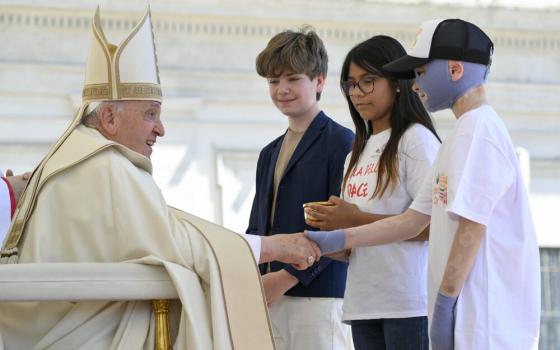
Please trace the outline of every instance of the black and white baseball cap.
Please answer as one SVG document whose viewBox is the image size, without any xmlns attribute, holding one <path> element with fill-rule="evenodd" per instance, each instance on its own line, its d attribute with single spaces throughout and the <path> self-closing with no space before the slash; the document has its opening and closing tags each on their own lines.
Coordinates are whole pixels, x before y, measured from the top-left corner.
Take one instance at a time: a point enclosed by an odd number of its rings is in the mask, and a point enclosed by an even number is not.
<svg viewBox="0 0 560 350">
<path fill-rule="evenodd" d="M 491 57 L 493 53 L 493 44 L 489 37 L 478 27 L 473 24 L 460 19 L 437 19 L 423 22 L 416 35 L 416 39 L 409 54 L 383 66 L 383 70 L 395 77 L 401 79 L 411 79 L 415 78 L 414 69 L 419 67 L 434 59 L 455 60 L 482 64 L 488 66 L 491 62 Z"/>
</svg>

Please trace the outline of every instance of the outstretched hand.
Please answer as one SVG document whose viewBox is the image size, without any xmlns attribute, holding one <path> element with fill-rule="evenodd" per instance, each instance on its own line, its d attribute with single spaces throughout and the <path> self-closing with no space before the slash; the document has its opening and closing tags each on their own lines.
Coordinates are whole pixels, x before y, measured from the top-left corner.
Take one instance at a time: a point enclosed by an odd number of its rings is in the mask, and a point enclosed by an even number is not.
<svg viewBox="0 0 560 350">
<path fill-rule="evenodd" d="M 267 249 L 270 249 L 271 260 L 277 260 L 282 262 L 291 264 L 297 269 L 302 270 L 306 269 L 320 259 L 321 252 L 317 244 L 309 240 L 304 233 L 293 233 L 291 234 L 278 234 L 266 237 L 264 237 L 263 243 L 267 245 Z"/>
<path fill-rule="evenodd" d="M 354 226 L 352 218 L 360 211 L 357 206 L 346 201 L 336 196 L 330 196 L 329 201 L 335 205 L 330 206 L 316 205 L 310 204 L 304 209 L 307 215 L 306 216 L 312 217 L 313 220 L 306 219 L 306 223 L 310 226 L 318 228 L 322 230 L 333 230 L 341 228 L 346 228 Z"/>
</svg>

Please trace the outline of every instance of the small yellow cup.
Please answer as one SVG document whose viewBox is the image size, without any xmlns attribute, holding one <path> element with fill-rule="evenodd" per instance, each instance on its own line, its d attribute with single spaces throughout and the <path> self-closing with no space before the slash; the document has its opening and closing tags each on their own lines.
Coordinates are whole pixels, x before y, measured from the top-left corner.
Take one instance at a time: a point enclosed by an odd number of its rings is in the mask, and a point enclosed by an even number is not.
<svg viewBox="0 0 560 350">
<path fill-rule="evenodd" d="M 317 205 L 328 206 L 332 206 L 335 204 L 334 203 L 327 201 L 315 201 L 317 202 L 312 202 L 304 203 L 303 206 L 304 209 L 307 207 L 310 205 Z M 304 211 L 304 216 L 305 220 L 312 221 L 317 221 L 317 218 L 313 217 L 313 216 L 306 213 L 305 210 Z"/>
</svg>

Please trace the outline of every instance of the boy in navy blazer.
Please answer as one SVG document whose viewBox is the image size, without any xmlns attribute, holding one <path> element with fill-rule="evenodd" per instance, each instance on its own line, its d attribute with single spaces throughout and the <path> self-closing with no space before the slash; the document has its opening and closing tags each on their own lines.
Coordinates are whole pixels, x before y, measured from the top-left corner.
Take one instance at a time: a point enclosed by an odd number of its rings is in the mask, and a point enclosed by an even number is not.
<svg viewBox="0 0 560 350">
<path fill-rule="evenodd" d="M 247 234 L 272 235 L 278 233 L 300 232 L 311 227 L 305 225 L 302 205 L 308 202 L 328 200 L 330 195 L 339 195 L 344 162 L 352 147 L 353 132 L 336 123 L 321 111 L 318 104 L 327 73 L 328 59 L 323 43 L 316 33 L 307 27 L 298 32 L 286 31 L 278 34 L 271 39 L 266 48 L 257 56 L 256 65 L 258 74 L 267 79 L 270 96 L 274 105 L 288 118 L 288 128 L 285 133 L 262 149 L 258 160 L 256 178 L 256 189 Z M 307 270 L 299 271 L 288 265 L 278 262 L 260 265 L 261 272 L 270 312 L 277 349 L 303 350 L 324 349 L 345 349 L 349 330 L 341 322 L 340 316 L 346 278 L 347 264 L 323 257 L 317 262 L 309 260 L 310 266 Z"/>
</svg>

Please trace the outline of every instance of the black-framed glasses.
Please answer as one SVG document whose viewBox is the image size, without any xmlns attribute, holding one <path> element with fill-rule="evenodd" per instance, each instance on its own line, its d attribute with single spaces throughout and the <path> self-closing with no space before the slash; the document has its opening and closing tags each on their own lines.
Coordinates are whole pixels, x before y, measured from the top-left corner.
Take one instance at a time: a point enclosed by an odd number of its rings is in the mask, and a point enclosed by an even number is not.
<svg viewBox="0 0 560 350">
<path fill-rule="evenodd" d="M 369 94 L 373 92 L 376 79 L 380 77 L 367 75 L 356 82 L 349 80 L 343 81 L 341 84 L 341 88 L 345 95 L 350 95 L 351 90 L 357 87 L 364 94 Z"/>
</svg>

